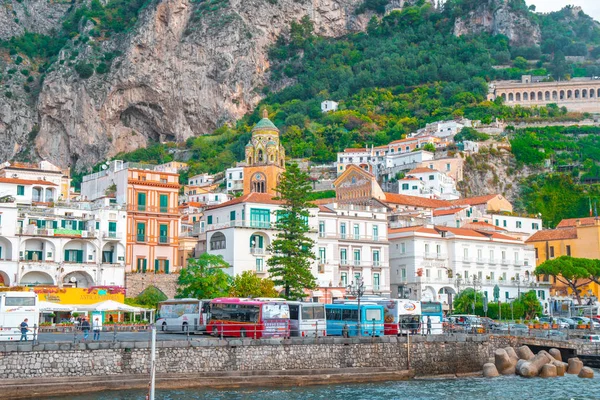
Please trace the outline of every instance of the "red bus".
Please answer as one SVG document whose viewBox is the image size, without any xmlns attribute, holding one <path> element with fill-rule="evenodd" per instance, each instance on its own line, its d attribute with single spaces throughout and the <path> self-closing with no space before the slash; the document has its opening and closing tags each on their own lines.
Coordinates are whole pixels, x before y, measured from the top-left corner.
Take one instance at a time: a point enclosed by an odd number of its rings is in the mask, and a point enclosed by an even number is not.
<svg viewBox="0 0 600 400">
<path fill-rule="evenodd" d="M 217 298 L 210 301 L 211 316 L 207 326 L 207 331 L 216 336 L 246 337 L 259 338 L 274 338 L 279 337 L 286 338 L 290 336 L 290 316 L 289 307 L 284 301 L 260 301 L 242 298 Z"/>
</svg>

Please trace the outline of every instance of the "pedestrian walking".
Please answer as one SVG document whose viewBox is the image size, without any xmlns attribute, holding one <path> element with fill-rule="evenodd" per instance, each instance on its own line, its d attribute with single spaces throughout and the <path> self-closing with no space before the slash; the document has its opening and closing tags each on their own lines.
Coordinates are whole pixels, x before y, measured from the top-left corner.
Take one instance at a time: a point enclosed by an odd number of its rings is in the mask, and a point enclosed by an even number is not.
<svg viewBox="0 0 600 400">
<path fill-rule="evenodd" d="M 430 316 L 427 316 L 427 322 L 426 320 L 427 328 L 427 335 L 430 335 L 431 333 L 432 324 Z"/>
<path fill-rule="evenodd" d="M 101 325 L 98 317 L 97 316 L 93 322 L 93 330 L 94 334 L 93 336 L 93 340 L 98 340 L 100 339 L 100 335 Z"/>
<path fill-rule="evenodd" d="M 27 334 L 30 329 L 29 330 L 28 324 L 28 320 L 26 317 L 23 322 L 20 324 L 21 336 L 19 341 L 27 341 Z"/>
<path fill-rule="evenodd" d="M 89 336 L 90 326 L 89 320 L 87 318 L 83 318 L 81 325 L 81 329 L 83 332 L 83 336 L 84 334 L 83 340 L 85 341 L 87 340 Z"/>
</svg>

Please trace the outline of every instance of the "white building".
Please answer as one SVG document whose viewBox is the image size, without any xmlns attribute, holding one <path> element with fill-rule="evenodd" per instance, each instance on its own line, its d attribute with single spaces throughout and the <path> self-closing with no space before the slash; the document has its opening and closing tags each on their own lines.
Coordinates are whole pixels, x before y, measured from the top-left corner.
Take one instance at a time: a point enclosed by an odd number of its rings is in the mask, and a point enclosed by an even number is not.
<svg viewBox="0 0 600 400">
<path fill-rule="evenodd" d="M 324 113 L 328 112 L 337 111 L 338 109 L 339 103 L 331 100 L 326 100 L 321 103 L 321 111 Z"/>
<path fill-rule="evenodd" d="M 188 185 L 193 186 L 201 187 L 208 186 L 212 185 L 214 182 L 214 175 L 211 175 L 207 173 L 202 173 L 204 174 L 200 174 L 190 177 L 188 180 Z"/>
<path fill-rule="evenodd" d="M 361 277 L 367 293 L 389 297 L 390 292 L 388 243 L 387 236 L 387 217 L 386 208 L 332 203 L 319 206 L 317 247 L 318 269 L 317 280 L 320 287 L 335 287 L 344 288 Z"/>
<path fill-rule="evenodd" d="M 442 301 L 448 307 L 448 294 L 454 295 L 468 287 L 473 287 L 475 277 L 477 289 L 483 291 L 492 301 L 495 286 L 500 287 L 500 301 L 509 301 L 516 298 L 520 294 L 534 289 L 542 302 L 549 298 L 549 285 L 536 281 L 533 271 L 535 267 L 535 253 L 533 248 L 522 241 L 500 233 L 477 230 L 426 225 L 389 230 L 391 289 L 393 297 L 409 297 L 415 299 Z"/>
<path fill-rule="evenodd" d="M 244 179 L 244 169 L 243 165 L 238 167 L 227 168 L 225 175 L 226 183 L 226 191 L 229 192 L 244 191 L 243 185 Z"/>
<path fill-rule="evenodd" d="M 466 119 L 459 121 L 454 120 L 434 122 L 426 125 L 426 127 L 418 131 L 418 133 L 423 134 L 429 134 L 441 138 L 447 138 L 452 137 L 458 133 L 466 126 L 470 127 L 472 126 L 471 121 Z"/>
<path fill-rule="evenodd" d="M 125 208 L 103 202 L 91 203 L 79 203 L 50 207 L 19 206 L 13 203 L 0 203 L 1 230 L 0 235 L 0 276 L 5 286 L 24 285 L 28 286 L 49 285 L 87 287 L 99 285 L 124 286 L 126 226 L 127 222 Z"/>
<path fill-rule="evenodd" d="M 399 183 L 399 194 L 403 194 L 446 200 L 457 200 L 460 196 L 456 188 L 456 181 L 442 172 L 434 169 L 426 168 L 416 168 L 407 173 L 407 178 L 416 178 L 424 183 L 424 188 L 419 188 L 419 192 L 414 191 L 415 183 L 409 179 L 405 183 L 403 179 Z"/>
<path fill-rule="evenodd" d="M 193 202 L 202 203 L 207 206 L 211 206 L 221 204 L 226 202 L 232 199 L 232 195 L 227 193 L 205 191 L 201 190 L 188 189 L 187 195 L 186 202 Z"/>
<path fill-rule="evenodd" d="M 232 277 L 247 271 L 255 271 L 259 276 L 268 277 L 268 268 L 266 263 L 271 254 L 268 249 L 278 232 L 274 227 L 277 217 L 277 212 L 280 208 L 280 202 L 272 199 L 271 195 L 264 193 L 250 193 L 219 205 L 207 208 L 201 222 L 201 232 L 206 234 L 207 253 L 221 255 L 230 266 L 226 271 Z M 312 238 L 316 240 L 317 226 L 317 209 L 311 209 L 311 216 L 308 221 Z M 313 273 L 317 274 L 317 264 L 315 263 Z"/>
<path fill-rule="evenodd" d="M 12 178 L 0 177 L 0 199 L 7 196 L 12 198 L 19 204 L 26 204 L 28 205 L 40 203 L 48 204 L 58 200 L 60 193 L 60 186 L 48 180 Z"/>
<path fill-rule="evenodd" d="M 5 179 L 18 179 L 31 182 L 39 181 L 32 189 L 31 196 L 26 195 L 26 203 L 30 204 L 31 202 L 46 203 L 61 201 L 69 201 L 69 193 L 71 180 L 69 169 L 63 170 L 47 161 L 41 161 L 37 163 L 6 162 L 0 165 L 0 178 Z M 0 187 L 0 197 L 4 196 L 2 187 Z M 24 198 L 17 199 L 20 203 Z"/>
</svg>

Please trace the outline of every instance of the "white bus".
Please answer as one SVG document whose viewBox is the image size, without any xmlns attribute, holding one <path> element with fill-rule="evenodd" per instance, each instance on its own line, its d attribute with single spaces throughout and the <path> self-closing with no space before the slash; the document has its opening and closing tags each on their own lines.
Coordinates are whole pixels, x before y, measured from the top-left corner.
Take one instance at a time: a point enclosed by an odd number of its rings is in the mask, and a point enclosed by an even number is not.
<svg viewBox="0 0 600 400">
<path fill-rule="evenodd" d="M 327 335 L 326 328 L 325 306 L 321 303 L 302 302 L 292 301 L 286 301 L 289 307 L 290 313 L 291 336 L 304 337 L 323 337 Z"/>
<path fill-rule="evenodd" d="M 182 299 L 171 299 L 159 303 L 158 308 L 159 316 L 155 326 L 163 332 L 205 332 L 208 321 L 210 317 L 210 300 L 201 300 L 190 298 Z"/>
<path fill-rule="evenodd" d="M 29 330 L 27 336 L 27 340 L 33 340 L 35 335 L 34 328 L 39 326 L 39 313 L 38 298 L 36 292 L 13 292 L 8 291 L 4 292 L 0 292 L 0 341 L 19 341 L 21 337 L 21 330 L 20 325 L 26 317 Z"/>
<path fill-rule="evenodd" d="M 384 307 L 384 331 L 385 335 L 400 335 L 409 333 L 414 334 L 421 333 L 421 302 L 412 300 L 402 299 L 393 299 L 370 295 L 361 297 L 361 302 L 380 305 Z M 348 302 L 348 300 L 336 300 L 336 302 Z M 355 302 L 357 300 L 349 300 Z"/>
</svg>

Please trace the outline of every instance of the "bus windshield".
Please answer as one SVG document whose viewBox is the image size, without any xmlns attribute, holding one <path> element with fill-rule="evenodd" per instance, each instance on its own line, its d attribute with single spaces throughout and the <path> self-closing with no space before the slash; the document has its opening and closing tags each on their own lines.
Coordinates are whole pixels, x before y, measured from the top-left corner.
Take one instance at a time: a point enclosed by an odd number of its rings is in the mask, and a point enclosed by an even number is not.
<svg viewBox="0 0 600 400">
<path fill-rule="evenodd" d="M 309 305 L 311 306 L 304 305 L 302 308 L 302 319 L 304 320 L 317 319 L 325 319 L 325 310 L 324 305 L 313 305 L 315 306 Z"/>
<path fill-rule="evenodd" d="M 431 302 L 422 302 L 421 305 L 422 310 L 422 314 L 441 314 L 442 312 L 442 307 L 441 303 Z"/>
<path fill-rule="evenodd" d="M 287 304 L 264 304 L 262 311 L 262 319 L 289 319 L 290 316 L 289 307 Z"/>
<path fill-rule="evenodd" d="M 373 320 L 378 321 L 382 320 L 382 314 L 380 309 L 366 309 L 365 312 L 365 317 L 367 321 L 371 321 Z"/>
<path fill-rule="evenodd" d="M 199 313 L 199 303 L 191 303 L 164 303 L 160 305 L 159 316 L 162 318 L 177 318 L 185 314 L 195 314 Z"/>
</svg>

